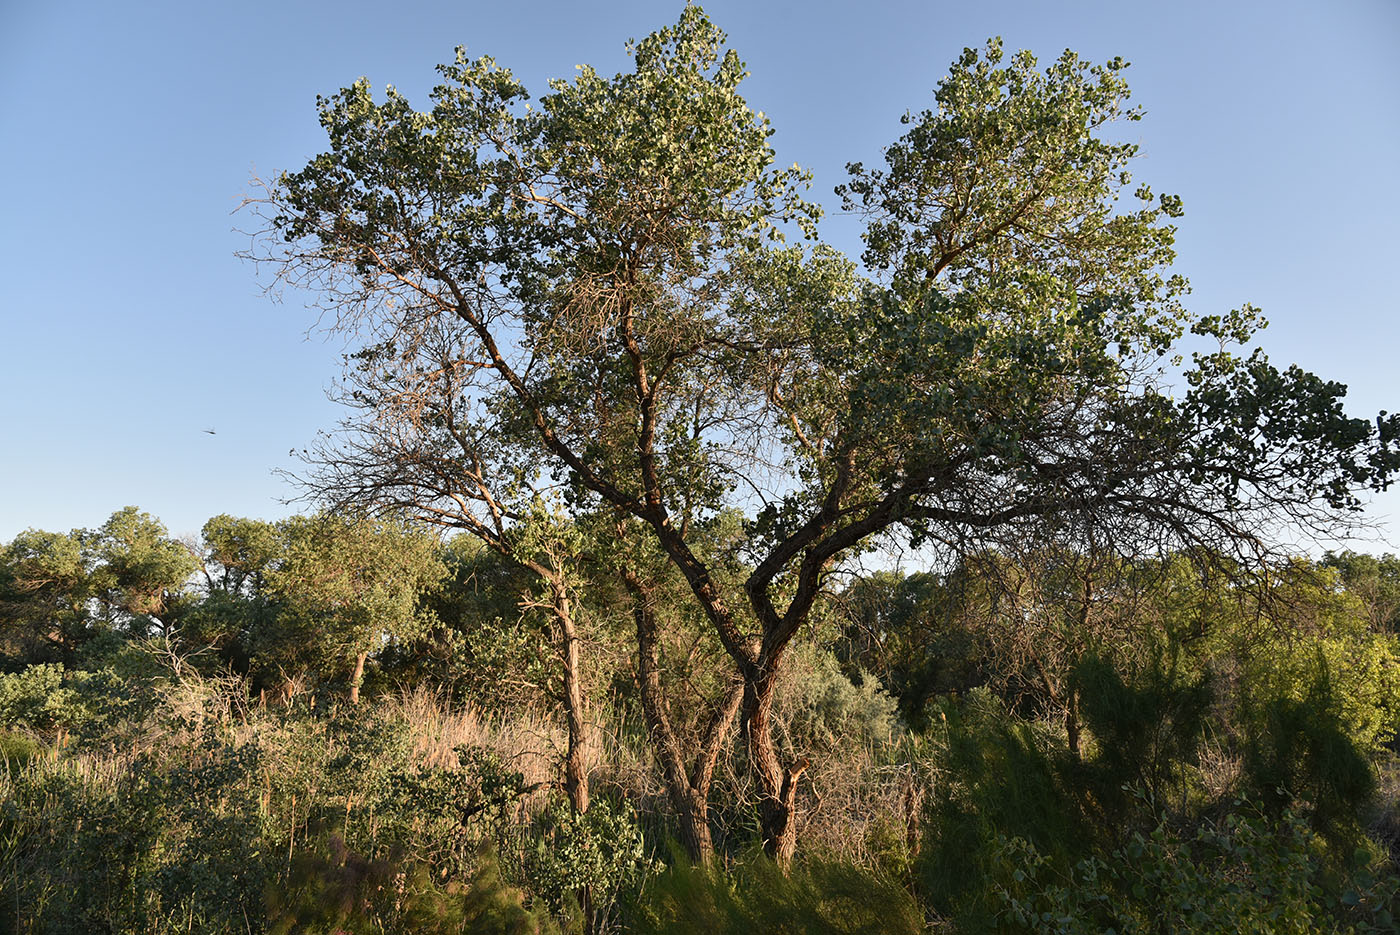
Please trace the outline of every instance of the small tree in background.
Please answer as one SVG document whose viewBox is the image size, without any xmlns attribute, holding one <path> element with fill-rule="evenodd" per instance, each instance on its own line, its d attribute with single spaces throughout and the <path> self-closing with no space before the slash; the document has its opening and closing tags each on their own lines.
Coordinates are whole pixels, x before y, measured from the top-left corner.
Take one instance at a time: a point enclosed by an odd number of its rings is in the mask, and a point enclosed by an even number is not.
<svg viewBox="0 0 1400 935">
<path fill-rule="evenodd" d="M 323 658 L 335 666 L 349 668 L 349 701 L 357 704 L 367 657 L 391 640 L 411 640 L 425 629 L 426 621 L 419 604 L 420 594 L 440 581 L 446 572 L 436 539 L 391 520 L 318 514 L 310 517 L 294 517 L 279 524 L 286 548 L 280 564 L 268 574 L 269 588 L 282 604 L 282 626 L 294 629 Z"/>
</svg>

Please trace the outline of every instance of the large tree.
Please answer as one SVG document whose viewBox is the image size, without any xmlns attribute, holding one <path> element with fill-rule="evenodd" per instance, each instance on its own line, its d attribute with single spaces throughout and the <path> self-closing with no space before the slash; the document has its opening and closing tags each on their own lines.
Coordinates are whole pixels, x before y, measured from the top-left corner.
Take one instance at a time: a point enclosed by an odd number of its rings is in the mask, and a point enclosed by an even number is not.
<svg viewBox="0 0 1400 935">
<path fill-rule="evenodd" d="M 782 762 L 769 728 L 773 689 L 783 658 L 834 566 L 894 534 L 958 546 L 1024 537 L 1034 528 L 1130 552 L 1200 543 L 1236 548 L 1279 519 L 1321 523 L 1356 505 L 1355 489 L 1385 484 L 1399 463 L 1400 418 L 1348 419 L 1339 404 L 1345 389 L 1247 350 L 1259 321 L 1252 310 L 1192 319 L 1180 304 L 1186 282 L 1169 270 L 1178 200 L 1132 184 L 1128 167 L 1137 150 L 1105 130 L 1115 120 L 1135 120 L 1120 60 L 1093 67 L 1068 52 L 1042 71 L 1028 52 L 1005 58 L 998 42 L 962 56 L 877 170 L 854 165 L 843 198 L 868 219 L 863 271 L 827 245 L 786 246 L 783 232 L 815 236 L 818 210 L 799 196 L 807 176 L 773 166 L 769 122 L 738 94 L 745 67 L 697 6 L 686 6 L 678 23 L 631 45 L 634 70 L 608 78 L 585 66 L 534 104 L 510 71 L 460 52 L 422 112 L 392 89 L 378 102 L 365 80 L 319 102 L 330 150 L 271 183 L 261 201 L 271 234 L 255 252 L 290 282 L 318 290 L 338 327 L 362 342 L 349 370 L 353 430 L 322 451 L 321 490 L 458 511 L 507 527 L 516 519 L 479 496 L 478 476 L 561 489 L 578 510 L 611 510 L 641 524 L 681 576 L 743 680 L 742 729 L 761 796 L 760 817 L 767 850 L 783 858 L 795 847 L 798 765 Z M 745 515 L 741 597 L 721 587 L 696 541 L 706 520 L 726 509 Z M 1174 371 L 1175 346 L 1188 329 L 1215 344 Z"/>
</svg>

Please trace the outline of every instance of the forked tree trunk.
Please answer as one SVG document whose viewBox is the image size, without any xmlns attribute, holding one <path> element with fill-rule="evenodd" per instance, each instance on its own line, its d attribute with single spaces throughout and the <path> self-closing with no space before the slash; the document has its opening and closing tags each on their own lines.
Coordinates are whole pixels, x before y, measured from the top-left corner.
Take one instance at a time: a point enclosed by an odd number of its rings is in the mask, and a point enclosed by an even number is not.
<svg viewBox="0 0 1400 935">
<path fill-rule="evenodd" d="M 747 678 L 744 685 L 742 729 L 748 746 L 750 762 L 755 772 L 760 794 L 759 811 L 760 828 L 765 853 L 785 868 L 790 864 L 797 844 L 796 795 L 798 781 L 810 764 L 805 758 L 790 766 L 782 766 L 772 737 L 771 714 L 777 671 L 776 665 L 770 665 L 759 671 L 756 678 Z"/>
<path fill-rule="evenodd" d="M 669 798 L 678 818 L 680 842 L 692 860 L 698 863 L 708 862 L 714 854 L 713 838 L 708 816 L 708 805 L 714 769 L 739 709 L 742 696 L 742 684 L 736 680 L 716 702 L 687 769 L 687 755 L 670 722 L 668 699 L 660 676 L 658 629 L 651 603 L 652 593 L 634 573 L 624 572 L 623 580 L 632 596 L 638 643 L 638 681 L 641 704 L 655 754 L 661 766 Z"/>
</svg>

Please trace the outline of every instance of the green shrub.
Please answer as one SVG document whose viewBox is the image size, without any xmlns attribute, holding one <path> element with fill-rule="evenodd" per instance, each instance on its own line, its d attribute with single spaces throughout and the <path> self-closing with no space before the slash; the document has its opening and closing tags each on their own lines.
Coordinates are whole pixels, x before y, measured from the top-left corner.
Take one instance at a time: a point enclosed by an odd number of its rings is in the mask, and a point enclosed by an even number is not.
<svg viewBox="0 0 1400 935">
<path fill-rule="evenodd" d="M 1359 815 L 1375 791 L 1375 774 L 1357 735 L 1348 728 L 1341 699 L 1332 681 L 1326 661 L 1320 654 L 1303 685 L 1304 697 L 1266 697 L 1252 702 L 1246 709 L 1251 727 L 1246 744 L 1246 792 L 1279 815 L 1299 800 L 1310 809 L 1314 828 L 1341 842 L 1352 843 L 1359 834 Z"/>
<path fill-rule="evenodd" d="M 596 911 L 605 915 L 620 895 L 635 891 L 650 868 L 642 832 L 632 810 L 601 797 L 594 799 L 586 813 L 578 815 L 564 799 L 555 797 L 535 822 L 518 830 L 528 838 L 516 876 L 529 882 L 532 892 L 549 902 L 565 919 L 575 917 L 578 894 L 587 892 Z"/>
<path fill-rule="evenodd" d="M 17 731 L 0 729 L 0 761 L 4 761 L 2 769 L 13 771 L 21 769 L 34 758 L 45 752 L 46 748 L 40 741 L 28 734 Z"/>
<path fill-rule="evenodd" d="M 475 863 L 475 851 L 480 843 L 498 840 L 509 811 L 528 793 L 522 773 L 505 768 L 497 754 L 480 748 L 457 746 L 453 752 L 456 763 L 443 766 L 414 764 L 405 746 L 399 760 L 346 767 L 347 763 L 358 764 L 358 757 L 340 758 L 332 763 L 338 794 L 359 802 L 358 814 L 374 818 L 370 827 L 356 826 L 357 835 L 365 847 L 395 850 L 424 865 L 432 866 L 440 875 L 455 878 L 467 872 Z M 367 769 L 376 771 L 379 777 L 369 782 L 363 778 Z M 400 743 L 399 738 L 385 742 L 394 750 Z M 364 749 L 373 755 L 373 744 Z"/>
<path fill-rule="evenodd" d="M 339 835 L 329 835 L 319 846 L 302 850 L 295 860 L 287 880 L 270 883 L 266 892 L 270 935 L 466 935 L 557 935 L 559 929 L 542 907 L 526 908 L 523 892 L 503 881 L 495 855 L 487 848 L 477 855 L 475 868 L 466 885 L 435 886 L 423 864 L 406 864 L 392 858 L 370 859 L 351 850 Z"/>
<path fill-rule="evenodd" d="M 82 704 L 79 694 L 64 685 L 64 669 L 57 662 L 29 666 L 16 673 L 0 674 L 0 726 L 28 728 L 32 730 L 47 731 L 57 728 L 69 728 L 85 720 L 89 713 Z"/>
<path fill-rule="evenodd" d="M 1122 824 L 1133 805 L 1122 793 L 1128 787 L 1144 789 L 1154 801 L 1190 786 L 1190 768 L 1195 765 L 1212 698 L 1209 677 L 1187 678 L 1158 653 L 1137 671 L 1126 676 L 1105 659 L 1092 653 L 1079 661 L 1071 676 L 1071 684 L 1079 697 L 1079 713 L 1092 738 L 1091 751 L 1073 772 L 1077 793 L 1090 796 L 1099 823 Z"/>
<path fill-rule="evenodd" d="M 996 908 L 987 882 L 996 879 L 1003 864 L 998 845 L 1003 837 L 1025 838 L 1058 866 L 1066 866 L 1093 851 L 1094 836 L 1072 791 L 1074 765 L 1058 736 L 1011 715 L 1000 700 L 985 689 L 975 689 L 962 704 L 945 703 L 936 717 L 947 746 L 938 763 L 945 779 L 935 784 L 926 806 L 925 835 L 917 872 L 925 899 L 938 914 L 956 919 L 977 931 Z"/>
<path fill-rule="evenodd" d="M 386 931 L 399 902 L 397 887 L 402 871 L 394 861 L 387 859 L 373 860 L 351 851 L 341 836 L 332 834 L 319 845 L 302 849 L 292 862 L 285 880 L 269 880 L 266 891 L 271 935 L 367 935 Z"/>
<path fill-rule="evenodd" d="M 477 866 L 465 888 L 455 893 L 461 914 L 462 926 L 454 931 L 476 935 L 557 935 L 559 929 L 542 906 L 525 909 L 523 891 L 506 883 L 501 876 L 498 862 L 489 850 L 484 850 L 479 857 Z"/>
<path fill-rule="evenodd" d="M 909 893 L 887 878 L 851 864 L 834 861 L 810 860 L 794 864 L 786 875 L 773 861 L 758 853 L 738 863 L 727 873 L 715 867 L 693 865 L 679 856 L 672 867 L 650 881 L 636 910 L 633 930 L 644 935 L 901 935 L 924 932 L 924 918 Z"/>
<path fill-rule="evenodd" d="M 1392 931 L 1396 880 L 1378 881 L 1361 875 L 1337 895 L 1326 892 L 1317 855 L 1320 844 L 1304 822 L 1292 814 L 1275 823 L 1233 814 L 1218 823 L 1202 822 L 1192 835 L 1180 836 L 1163 823 L 1147 834 L 1136 834 L 1108 855 L 1085 858 L 1064 873 L 1025 839 L 1003 839 L 999 857 L 1009 871 L 994 887 L 1001 904 L 993 931 L 1052 935 L 1086 935 L 1110 932 L 1123 935 L 1189 931 L 1195 935 L 1280 935 L 1330 932 L 1375 933 Z"/>
<path fill-rule="evenodd" d="M 877 679 L 864 676 L 858 684 L 845 674 L 834 654 L 805 643 L 797 643 L 788 650 L 793 659 L 780 682 L 774 704 L 775 717 L 783 723 L 782 736 L 794 749 L 807 752 L 831 750 L 843 744 L 888 742 L 898 722 L 896 701 L 884 691 Z"/>
<path fill-rule="evenodd" d="M 234 748 L 212 737 L 204 742 L 136 758 L 132 761 L 36 758 L 21 770 L 0 777 L 0 839 L 6 848 L 5 871 L 0 878 L 0 907 L 14 931 L 55 933 L 196 931 L 219 932 L 245 931 L 245 910 L 256 906 L 268 868 L 265 835 L 256 799 L 258 765 L 255 750 Z"/>
<path fill-rule="evenodd" d="M 137 720 L 151 713 L 157 701 L 151 688 L 169 675 L 152 653 L 127 641 L 117 640 L 109 634 L 95 639 L 77 655 L 92 667 L 66 671 L 57 663 L 36 664 L 14 673 L 0 674 L 0 727 L 18 727 L 48 735 L 60 731 L 91 741 L 108 739 L 113 726 L 125 721 Z"/>
</svg>

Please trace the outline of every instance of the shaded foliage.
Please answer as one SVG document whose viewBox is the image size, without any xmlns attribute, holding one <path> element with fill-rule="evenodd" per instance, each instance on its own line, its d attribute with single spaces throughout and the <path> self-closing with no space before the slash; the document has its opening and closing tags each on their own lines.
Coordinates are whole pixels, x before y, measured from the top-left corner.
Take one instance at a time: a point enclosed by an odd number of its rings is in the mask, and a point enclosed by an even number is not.
<svg viewBox="0 0 1400 935">
<path fill-rule="evenodd" d="M 871 871 L 834 860 L 799 861 L 786 873 L 764 857 L 750 855 L 727 873 L 711 867 L 691 864 L 678 855 L 671 867 L 651 881 L 635 911 L 634 932 L 683 935 L 725 935 L 756 932 L 790 935 L 898 935 L 924 931 L 923 917 L 909 893 L 898 884 Z"/>
</svg>

